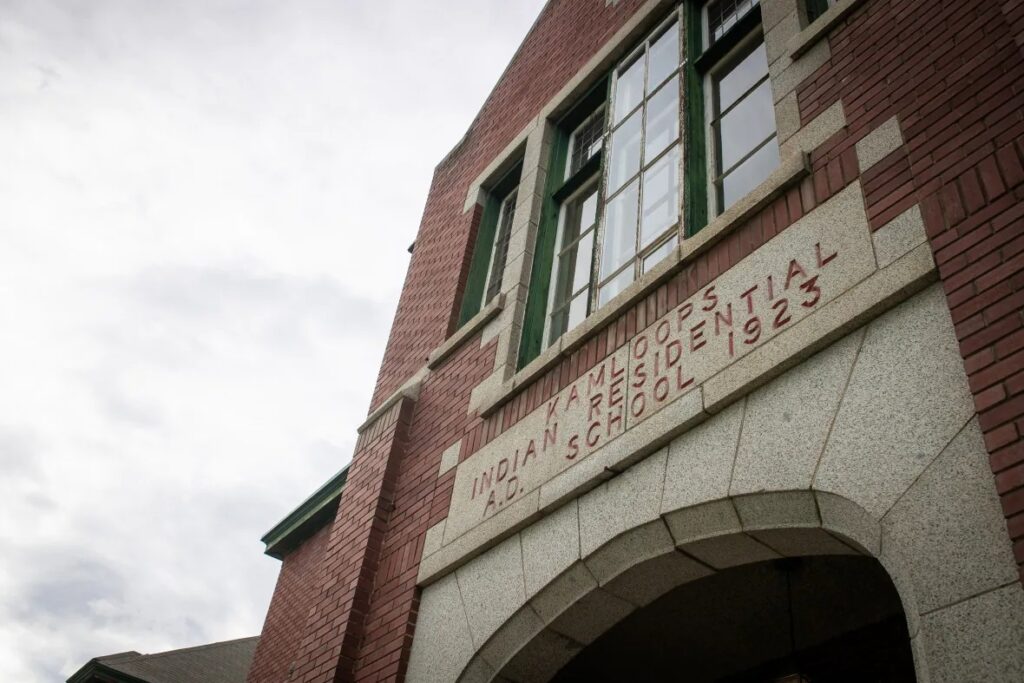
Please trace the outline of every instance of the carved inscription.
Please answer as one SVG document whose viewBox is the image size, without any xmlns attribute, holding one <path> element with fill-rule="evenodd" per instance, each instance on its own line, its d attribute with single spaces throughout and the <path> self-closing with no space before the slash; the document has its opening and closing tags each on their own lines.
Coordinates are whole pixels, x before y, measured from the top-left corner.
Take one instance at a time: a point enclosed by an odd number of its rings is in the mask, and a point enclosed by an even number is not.
<svg viewBox="0 0 1024 683">
<path fill-rule="evenodd" d="M 822 286 L 829 287 L 828 273 L 842 257 L 837 250 L 819 241 L 808 245 L 767 272 L 732 271 L 681 304 L 636 336 L 630 343 L 629 425 L 639 422 L 699 385 L 717 371 L 812 311 L 823 302 Z M 732 273 L 749 279 L 741 280 Z"/>
<path fill-rule="evenodd" d="M 482 500 L 482 516 L 489 516 L 526 490 L 525 486 L 539 470 L 559 470 L 577 460 L 585 457 L 622 433 L 625 427 L 626 383 L 626 364 L 619 353 L 594 368 L 547 402 L 537 413 L 544 416 L 543 422 L 520 436 L 511 455 L 504 456 L 474 474 L 470 494 L 470 501 Z"/>
<path fill-rule="evenodd" d="M 551 398 L 458 466 L 444 537 L 445 544 L 527 496 L 552 478 L 615 441 L 619 437 L 772 338 L 785 332 L 875 271 L 876 265 L 859 186 L 853 185 L 779 235 L 633 337 L 628 343 Z"/>
</svg>

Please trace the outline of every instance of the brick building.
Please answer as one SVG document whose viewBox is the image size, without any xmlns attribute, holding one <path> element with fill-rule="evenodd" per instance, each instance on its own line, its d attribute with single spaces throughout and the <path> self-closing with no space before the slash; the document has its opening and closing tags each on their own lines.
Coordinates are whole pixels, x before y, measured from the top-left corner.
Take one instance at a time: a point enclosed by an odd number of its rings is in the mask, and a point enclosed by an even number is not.
<svg viewBox="0 0 1024 683">
<path fill-rule="evenodd" d="M 369 412 L 350 465 L 265 537 L 269 553 L 282 559 L 281 573 L 249 674 L 250 683 L 339 681 L 806 680 L 1024 681 L 1024 93 L 1024 4 L 1016 0 L 716 0 L 550 0 L 464 136 L 437 167 Z"/>
</svg>

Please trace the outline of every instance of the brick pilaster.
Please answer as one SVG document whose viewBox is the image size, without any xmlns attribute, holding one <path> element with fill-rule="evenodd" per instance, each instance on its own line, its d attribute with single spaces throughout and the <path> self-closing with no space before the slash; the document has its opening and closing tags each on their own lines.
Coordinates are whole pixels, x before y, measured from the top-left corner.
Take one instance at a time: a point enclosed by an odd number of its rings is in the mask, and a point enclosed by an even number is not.
<svg viewBox="0 0 1024 683">
<path fill-rule="evenodd" d="M 413 405 L 410 399 L 402 398 L 360 436 L 324 556 L 317 597 L 308 617 L 292 679 L 306 683 L 323 683 L 353 680 L 380 555 L 383 538 L 394 502 L 396 466 L 404 448 Z"/>
</svg>

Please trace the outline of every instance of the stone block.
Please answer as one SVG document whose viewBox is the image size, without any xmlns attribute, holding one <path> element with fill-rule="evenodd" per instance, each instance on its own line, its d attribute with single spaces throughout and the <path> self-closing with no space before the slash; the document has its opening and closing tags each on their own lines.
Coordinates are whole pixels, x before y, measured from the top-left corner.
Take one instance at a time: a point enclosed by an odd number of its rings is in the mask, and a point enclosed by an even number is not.
<svg viewBox="0 0 1024 683">
<path fill-rule="evenodd" d="M 764 38 L 768 63 L 774 62 L 788 53 L 790 40 L 800 32 L 801 28 L 799 13 L 794 6 L 791 11 L 783 17 L 772 27 L 766 31 Z"/>
<path fill-rule="evenodd" d="M 520 650 L 500 672 L 500 676 L 514 683 L 532 683 L 549 680 L 582 649 L 582 645 L 549 629 L 545 629 Z"/>
<path fill-rule="evenodd" d="M 823 528 L 843 537 L 847 541 L 870 556 L 879 557 L 881 550 L 881 525 L 862 508 L 849 500 L 826 492 L 816 491 L 815 495 Z"/>
<path fill-rule="evenodd" d="M 501 287 L 501 291 L 505 293 L 516 290 L 520 287 L 528 287 L 530 279 L 531 271 L 533 260 L 533 254 L 530 250 L 526 250 L 514 255 L 509 254 L 503 274 Z"/>
<path fill-rule="evenodd" d="M 460 439 L 444 450 L 441 456 L 438 475 L 439 477 L 449 471 L 457 465 L 461 447 L 462 440 Z"/>
<path fill-rule="evenodd" d="M 884 268 L 926 241 L 927 237 L 924 226 L 923 219 L 919 205 L 915 205 L 881 227 L 872 235 L 877 261 L 880 268 Z"/>
<path fill-rule="evenodd" d="M 439 681 L 455 681 L 475 651 L 467 617 L 464 611 L 459 589 L 455 576 L 449 575 L 423 591 L 421 598 L 415 638 L 411 650 L 407 678 L 412 683 L 435 683 Z"/>
<path fill-rule="evenodd" d="M 469 664 L 458 679 L 458 683 L 493 683 L 495 673 L 493 667 L 480 657 L 476 656 Z"/>
<path fill-rule="evenodd" d="M 834 492 L 860 504 L 872 515 L 880 519 L 973 414 L 974 410 L 948 308 L 941 288 L 935 285 L 870 324 L 820 464 L 814 488 Z"/>
<path fill-rule="evenodd" d="M 743 334 L 742 344 L 737 337 L 735 355 L 706 373 L 702 368 L 688 368 L 695 377 L 710 376 L 704 385 L 706 411 L 716 412 L 756 386 L 784 370 L 777 367 L 779 359 L 762 350 L 770 346 L 794 350 L 781 359 L 796 364 L 792 357 L 817 341 L 817 325 L 808 323 L 824 313 L 837 300 L 877 270 L 859 183 L 853 183 L 748 257 L 736 268 L 721 277 L 717 286 L 719 297 L 735 296 L 752 285 L 756 287 L 750 303 L 740 300 L 736 314 L 745 317 L 752 306 L 758 306 L 760 333 L 750 345 Z M 785 285 L 793 268 L 806 269 L 805 276 L 814 278 L 815 295 L 807 299 L 805 290 Z M 724 284 L 732 272 L 744 272 L 735 295 Z M 762 274 L 758 282 L 751 283 L 751 273 Z M 774 272 L 771 286 L 766 278 Z M 730 386 L 730 391 L 722 393 L 724 386 Z"/>
<path fill-rule="evenodd" d="M 603 449 L 586 461 L 567 471 L 544 487 L 541 492 L 542 504 L 555 504 L 579 491 L 589 488 L 587 483 L 606 478 L 610 472 L 622 471 L 648 456 L 653 451 L 666 447 L 674 435 L 684 432 L 707 418 L 703 410 L 702 391 L 695 390 L 678 399 L 642 422 L 634 425 L 613 443 Z"/>
<path fill-rule="evenodd" d="M 520 538 L 517 534 L 477 557 L 456 571 L 456 575 L 474 644 L 479 648 L 526 602 L 523 575 L 523 568 Z"/>
<path fill-rule="evenodd" d="M 828 41 L 820 41 L 794 60 L 788 55 L 781 57 L 769 65 L 774 99 L 777 102 L 794 90 L 808 77 L 829 60 L 831 55 Z"/>
<path fill-rule="evenodd" d="M 797 122 L 798 131 L 787 139 L 782 137 L 780 131 L 780 153 L 784 155 L 802 153 L 810 153 L 846 126 L 846 120 L 842 100 L 838 100 L 801 128 L 798 115 Z M 787 100 L 795 99 L 796 95 L 795 90 L 776 104 L 776 111 L 785 110 Z"/>
<path fill-rule="evenodd" d="M 527 598 L 531 598 L 580 558 L 580 540 L 578 509 L 577 501 L 570 502 L 521 531 L 526 592 Z"/>
<path fill-rule="evenodd" d="M 764 31 L 769 31 L 788 15 L 797 11 L 797 6 L 798 0 L 761 0 L 762 23 Z"/>
<path fill-rule="evenodd" d="M 919 636 L 932 683 L 963 683 L 969 681 L 1011 682 L 1024 680 L 1024 595 L 1019 582 L 1015 580 L 1011 584 L 923 616 Z"/>
<path fill-rule="evenodd" d="M 580 468 L 598 452 L 607 451 L 625 430 L 625 411 L 627 348 L 621 348 L 485 445 L 458 466 L 449 510 L 446 539 L 454 538 L 471 528 L 501 516 L 520 499 L 530 495 L 561 472 Z M 591 419 L 596 410 L 601 419 Z"/>
<path fill-rule="evenodd" d="M 993 486 L 986 448 L 976 418 L 972 418 L 962 430 L 910 487 L 882 520 L 887 542 L 882 553 L 900 553 L 909 568 L 919 609 L 925 613 L 1016 580 L 1017 572 L 999 501 Z"/>
<path fill-rule="evenodd" d="M 675 551 L 675 544 L 664 522 L 660 518 L 655 521 L 633 529 L 617 537 L 592 554 L 583 558 L 586 565 L 599 584 L 603 586 L 623 572 L 646 560 Z"/>
<path fill-rule="evenodd" d="M 594 641 L 610 628 L 627 616 L 635 609 L 634 605 L 614 595 L 599 588 L 586 594 L 566 610 L 550 624 L 550 629 L 574 641 L 585 645 Z"/>
<path fill-rule="evenodd" d="M 785 144 L 801 127 L 801 122 L 799 112 L 798 101 L 795 90 L 777 102 L 775 106 L 776 127 L 780 146 Z"/>
<path fill-rule="evenodd" d="M 893 116 L 869 133 L 855 144 L 856 153 L 861 172 L 864 173 L 881 160 L 902 146 L 904 142 L 897 117 Z"/>
<path fill-rule="evenodd" d="M 469 404 L 467 409 L 469 413 L 480 412 L 484 406 L 493 404 L 499 396 L 503 394 L 505 390 L 503 372 L 495 372 L 491 374 L 471 390 Z"/>
<path fill-rule="evenodd" d="M 756 539 L 784 557 L 799 557 L 815 555 L 855 555 L 860 553 L 844 543 L 821 528 L 796 528 L 784 529 L 768 529 L 750 532 Z"/>
<path fill-rule="evenodd" d="M 643 606 L 652 602 L 671 590 L 685 583 L 710 575 L 712 572 L 709 568 L 678 552 L 672 552 L 651 559 L 634 566 L 611 581 L 604 587 L 606 591 L 636 606 Z"/>
<path fill-rule="evenodd" d="M 661 494 L 665 473 L 666 451 L 662 450 L 579 498 L 579 528 L 580 550 L 583 557 L 589 556 L 612 539 L 626 531 L 658 519 Z"/>
<path fill-rule="evenodd" d="M 809 488 L 830 427 L 863 336 L 862 331 L 856 331 L 748 396 L 730 490 L 731 495 L 770 491 L 801 489 Z"/>
<path fill-rule="evenodd" d="M 442 520 L 429 528 L 425 534 L 423 550 L 423 557 L 431 555 L 441 549 L 442 545 L 444 529 L 446 520 Z"/>
<path fill-rule="evenodd" d="M 500 670 L 524 645 L 535 637 L 544 627 L 544 623 L 528 604 L 514 613 L 495 633 L 480 650 L 480 656 L 496 670 Z"/>
<path fill-rule="evenodd" d="M 730 477 L 733 471 L 736 449 L 744 412 L 744 401 L 739 402 L 675 439 L 669 444 L 664 489 L 660 508 L 663 513 L 697 505 L 713 500 L 724 498 L 728 495 Z"/>
<path fill-rule="evenodd" d="M 597 581 L 592 575 L 583 562 L 577 562 L 541 589 L 531 600 L 531 604 L 534 610 L 546 623 L 550 623 L 560 614 L 586 595 L 598 587 Z"/>
<path fill-rule="evenodd" d="M 912 639 L 918 634 L 920 629 L 920 612 L 916 598 L 912 574 L 909 565 L 910 560 L 902 555 L 898 555 L 891 553 L 885 554 L 885 542 L 883 538 L 883 553 L 877 557 L 892 581 L 900 598 L 907 623 L 908 633 Z"/>
<path fill-rule="evenodd" d="M 418 585 L 427 585 L 446 573 L 468 561 L 473 557 L 540 517 L 537 507 L 537 491 L 525 496 L 506 508 L 503 514 L 491 518 L 454 539 L 446 538 L 450 530 L 451 516 L 447 519 L 445 527 L 446 542 L 439 551 L 421 561 L 417 581 Z"/>
<path fill-rule="evenodd" d="M 712 537 L 686 544 L 681 547 L 683 551 L 715 569 L 724 569 L 749 563 L 779 559 L 781 555 L 749 535 L 742 533 L 736 533 L 723 536 Z"/>
<path fill-rule="evenodd" d="M 935 266 L 929 245 L 921 245 L 892 265 L 873 274 L 812 315 L 799 326 L 781 334 L 711 379 L 704 386 L 706 411 L 715 413 L 749 391 L 779 375 L 806 357 L 846 334 L 925 287 L 935 279 Z"/>
<path fill-rule="evenodd" d="M 666 512 L 663 516 L 677 546 L 683 547 L 687 544 L 701 540 L 741 532 L 742 526 L 734 505 L 730 499 L 722 499 L 699 505 Z"/>
<path fill-rule="evenodd" d="M 812 491 L 788 491 L 781 492 L 741 496 L 732 498 L 744 530 L 749 532 L 767 529 L 796 528 L 811 528 L 820 526 L 820 520 Z"/>
</svg>

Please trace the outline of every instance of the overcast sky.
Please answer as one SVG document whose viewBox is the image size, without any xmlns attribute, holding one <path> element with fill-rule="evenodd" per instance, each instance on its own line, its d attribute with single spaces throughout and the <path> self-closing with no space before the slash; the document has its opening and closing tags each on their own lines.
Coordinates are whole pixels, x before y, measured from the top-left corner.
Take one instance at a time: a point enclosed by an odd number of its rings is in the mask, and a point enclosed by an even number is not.
<svg viewBox="0 0 1024 683">
<path fill-rule="evenodd" d="M 275 0 L 0 0 L 0 483 L 0 660 L 5 681 L 62 681 L 91 657 L 126 650 L 153 652 L 259 633 L 280 563 L 263 555 L 260 536 L 348 461 L 371 394 L 434 166 L 460 138 L 543 4 L 543 0 Z"/>
</svg>

